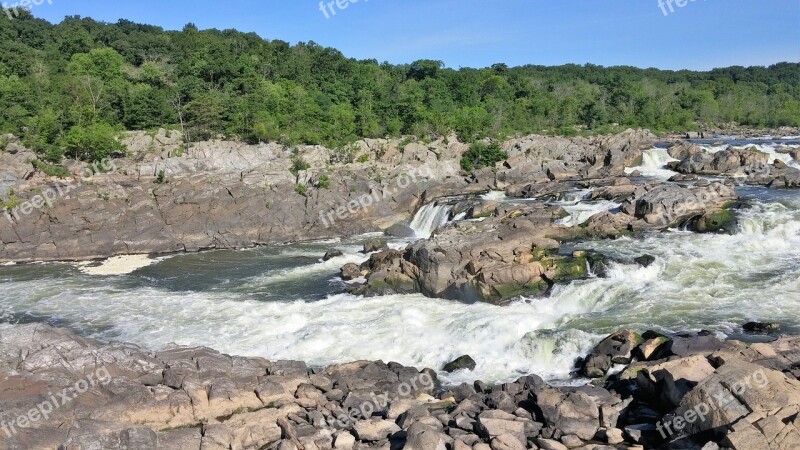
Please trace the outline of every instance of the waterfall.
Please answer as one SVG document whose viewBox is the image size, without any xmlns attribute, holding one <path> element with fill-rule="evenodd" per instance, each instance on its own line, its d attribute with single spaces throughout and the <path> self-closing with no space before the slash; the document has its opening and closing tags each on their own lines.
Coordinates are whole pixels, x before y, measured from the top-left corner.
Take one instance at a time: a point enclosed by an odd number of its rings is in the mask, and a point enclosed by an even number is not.
<svg viewBox="0 0 800 450">
<path fill-rule="evenodd" d="M 657 148 L 655 149 L 647 150 L 643 152 L 642 167 L 652 169 L 665 169 L 668 163 L 674 161 L 678 160 L 670 156 L 666 149 Z"/>
<path fill-rule="evenodd" d="M 430 238 L 437 229 L 448 222 L 452 207 L 449 205 L 440 205 L 435 202 L 423 206 L 417 213 L 411 223 L 410 226 L 419 238 Z"/>
<path fill-rule="evenodd" d="M 645 150 L 642 155 L 642 164 L 636 167 L 626 168 L 625 172 L 630 174 L 637 170 L 645 177 L 653 177 L 666 180 L 677 173 L 667 169 L 667 163 L 678 160 L 671 157 L 666 149 L 658 148 L 648 150 Z"/>
</svg>

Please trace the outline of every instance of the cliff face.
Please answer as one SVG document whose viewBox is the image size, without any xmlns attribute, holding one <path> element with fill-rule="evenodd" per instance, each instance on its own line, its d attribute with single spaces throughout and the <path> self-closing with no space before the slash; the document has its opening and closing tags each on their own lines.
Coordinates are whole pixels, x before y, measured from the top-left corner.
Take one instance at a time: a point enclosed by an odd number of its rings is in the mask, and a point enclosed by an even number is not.
<svg viewBox="0 0 800 450">
<path fill-rule="evenodd" d="M 576 139 L 529 137 L 504 143 L 510 155 L 508 162 L 493 169 L 486 168 L 470 176 L 460 172 L 459 159 L 468 146 L 451 137 L 427 144 L 394 140 L 365 140 L 343 149 L 332 150 L 312 145 L 293 150 L 277 144 L 255 146 L 223 141 L 201 142 L 184 151 L 177 136 L 163 131 L 156 135 L 132 134 L 125 141 L 130 156 L 103 162 L 91 167 L 74 161 L 66 164 L 72 175 L 65 179 L 47 177 L 30 164 L 36 156 L 14 141 L 0 155 L 0 177 L 7 213 L 0 220 L 0 261 L 64 260 L 102 258 L 118 254 L 178 252 L 217 248 L 240 248 L 258 245 L 335 237 L 385 229 L 398 222 L 409 219 L 423 203 L 439 196 L 479 192 L 537 180 L 597 178 L 622 173 L 623 164 L 633 161 L 655 138 L 647 132 L 630 131 L 614 137 Z M 294 175 L 290 170 L 299 157 L 309 166 L 298 165 Z"/>
</svg>

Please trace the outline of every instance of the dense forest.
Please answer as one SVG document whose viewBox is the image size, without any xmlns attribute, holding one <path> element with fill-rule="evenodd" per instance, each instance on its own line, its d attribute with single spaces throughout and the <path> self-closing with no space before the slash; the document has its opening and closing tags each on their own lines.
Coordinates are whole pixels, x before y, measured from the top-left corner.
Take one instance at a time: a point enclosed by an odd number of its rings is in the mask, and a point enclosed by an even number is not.
<svg viewBox="0 0 800 450">
<path fill-rule="evenodd" d="M 768 67 L 734 67 L 704 72 L 570 65 L 555 67 L 529 66 L 511 68 L 501 63 L 485 69 L 448 69 L 439 61 L 422 60 L 402 65 L 348 59 L 338 51 L 311 42 L 294 45 L 232 30 L 200 30 L 190 23 L 180 32 L 124 21 L 112 24 L 71 16 L 56 26 L 23 12 L 19 18 L 0 17 L 0 132 L 17 134 L 46 160 L 58 163 L 65 155 L 91 161 L 122 150 L 113 137 L 122 130 L 142 130 L 164 127 L 184 130 L 191 141 L 220 136 L 253 142 L 274 141 L 342 146 L 359 138 L 407 135 L 431 137 L 455 131 L 464 141 L 529 133 L 572 134 L 579 132 L 608 132 L 617 127 L 646 127 L 655 131 L 690 130 L 709 124 L 734 123 L 757 127 L 800 126 L 800 63 L 783 63 Z"/>
</svg>

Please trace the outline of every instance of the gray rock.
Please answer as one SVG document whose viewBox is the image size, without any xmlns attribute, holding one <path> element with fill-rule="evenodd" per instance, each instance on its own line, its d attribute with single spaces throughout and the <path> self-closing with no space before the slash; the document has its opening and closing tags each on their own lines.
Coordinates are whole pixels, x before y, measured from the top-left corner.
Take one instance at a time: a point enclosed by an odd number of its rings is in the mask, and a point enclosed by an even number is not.
<svg viewBox="0 0 800 450">
<path fill-rule="evenodd" d="M 354 424 L 353 428 L 357 438 L 362 441 L 380 441 L 387 438 L 394 433 L 401 431 L 400 427 L 392 421 L 376 419 L 358 421 Z"/>
<path fill-rule="evenodd" d="M 584 440 L 592 440 L 600 427 L 600 410 L 592 397 L 583 392 L 577 391 L 564 393 L 554 389 L 548 389 L 541 392 L 538 396 L 538 405 L 541 409 L 546 424 L 552 426 L 563 434 L 573 434 Z"/>
<path fill-rule="evenodd" d="M 340 275 L 343 280 L 348 281 L 361 277 L 362 275 L 360 267 L 354 263 L 348 263 L 340 269 Z"/>
<path fill-rule="evenodd" d="M 777 332 L 781 329 L 780 324 L 776 323 L 749 322 L 743 325 L 744 331 L 754 333 L 772 333 Z"/>
<path fill-rule="evenodd" d="M 322 259 L 324 260 L 322 261 L 328 261 L 336 257 L 339 257 L 343 255 L 343 251 L 336 249 L 329 249 L 325 254 Z"/>
<path fill-rule="evenodd" d="M 492 450 L 524 450 L 527 448 L 524 441 L 520 441 L 516 435 L 510 434 L 502 434 L 492 439 L 491 446 Z"/>
<path fill-rule="evenodd" d="M 537 439 L 536 442 L 540 449 L 545 450 L 569 450 L 569 447 L 557 441 L 549 439 Z"/>
<path fill-rule="evenodd" d="M 363 253 L 370 253 L 380 251 L 387 249 L 387 241 L 383 239 L 372 239 L 363 244 Z"/>
<path fill-rule="evenodd" d="M 404 450 L 447 450 L 446 441 L 446 436 L 437 430 L 418 422 L 410 426 L 407 432 L 407 438 Z"/>
<path fill-rule="evenodd" d="M 468 355 L 464 355 L 446 364 L 443 368 L 444 371 L 450 373 L 460 370 L 467 370 L 471 371 L 475 369 L 477 363 Z"/>
</svg>

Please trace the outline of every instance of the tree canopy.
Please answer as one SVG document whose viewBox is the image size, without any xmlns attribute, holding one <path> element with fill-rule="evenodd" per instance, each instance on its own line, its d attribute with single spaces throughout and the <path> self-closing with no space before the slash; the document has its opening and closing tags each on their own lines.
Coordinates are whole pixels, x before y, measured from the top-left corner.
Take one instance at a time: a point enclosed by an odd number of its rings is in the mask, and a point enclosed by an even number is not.
<svg viewBox="0 0 800 450">
<path fill-rule="evenodd" d="M 25 13 L 12 20 L 0 14 L 0 131 L 21 135 L 27 144 L 53 162 L 66 154 L 90 160 L 119 151 L 109 140 L 110 132 L 183 126 L 191 140 L 220 136 L 253 142 L 266 141 L 341 146 L 360 138 L 410 135 L 434 137 L 454 131 L 465 141 L 530 133 L 573 134 L 577 128 L 601 132 L 610 131 L 612 126 L 649 128 L 655 131 L 691 130 L 705 125 L 734 123 L 756 127 L 800 126 L 800 63 L 782 63 L 767 67 L 732 67 L 703 72 L 581 65 L 509 67 L 501 63 L 485 69 L 448 69 L 440 61 L 420 60 L 403 66 L 347 58 L 338 51 L 309 42 L 294 45 L 232 30 L 199 30 L 191 24 L 176 32 L 123 20 L 113 24 L 72 16 L 55 25 Z"/>
</svg>

